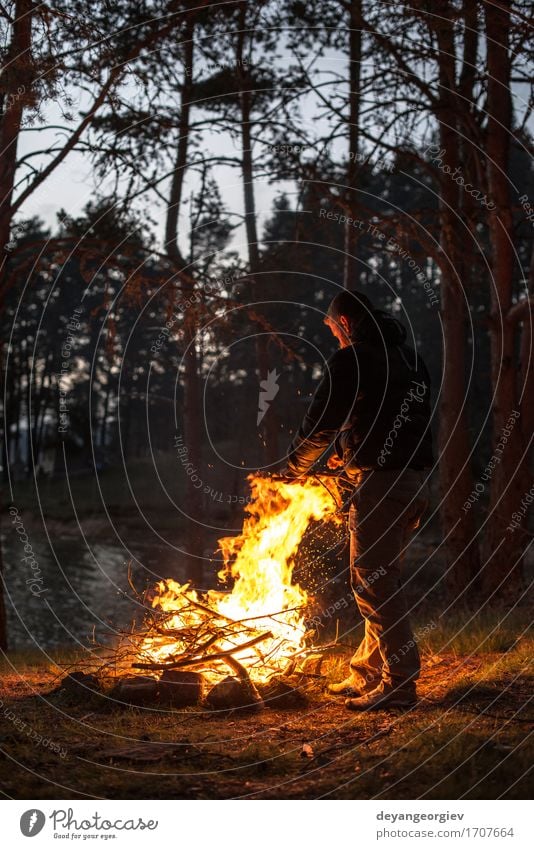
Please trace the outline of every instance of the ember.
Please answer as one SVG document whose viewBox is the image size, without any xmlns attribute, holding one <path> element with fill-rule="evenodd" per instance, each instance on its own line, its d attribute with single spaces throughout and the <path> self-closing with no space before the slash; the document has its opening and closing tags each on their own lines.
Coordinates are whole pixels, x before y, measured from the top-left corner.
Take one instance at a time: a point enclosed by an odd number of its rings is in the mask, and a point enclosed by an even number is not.
<svg viewBox="0 0 534 849">
<path fill-rule="evenodd" d="M 292 582 L 295 553 L 311 521 L 340 521 L 337 511 L 338 492 L 332 479 L 311 478 L 293 482 L 250 476 L 252 497 L 240 536 L 219 540 L 225 566 L 218 576 L 222 581 L 234 583 L 231 591 L 213 590 L 200 594 L 187 584 L 181 585 L 171 579 L 159 582 L 152 600 L 153 609 L 140 642 L 134 667 L 154 672 L 171 669 L 196 669 L 213 683 L 228 675 L 229 668 L 238 679 L 260 683 L 291 670 L 307 653 L 305 614 L 308 598 L 304 589 Z"/>
</svg>

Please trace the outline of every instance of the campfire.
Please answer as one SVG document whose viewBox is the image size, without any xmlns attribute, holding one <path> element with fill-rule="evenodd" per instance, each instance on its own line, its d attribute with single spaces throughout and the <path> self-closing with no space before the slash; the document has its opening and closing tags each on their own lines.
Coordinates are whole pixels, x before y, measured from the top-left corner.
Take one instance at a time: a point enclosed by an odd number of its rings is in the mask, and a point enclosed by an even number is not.
<svg viewBox="0 0 534 849">
<path fill-rule="evenodd" d="M 187 583 L 181 584 L 171 579 L 163 580 L 139 598 L 147 610 L 142 625 L 123 635 L 106 664 L 121 679 L 114 696 L 126 698 L 128 689 L 139 698 L 138 691 L 154 692 L 159 681 L 158 699 L 164 690 L 174 690 L 176 703 L 187 704 L 199 701 L 205 685 L 211 687 L 211 705 L 219 704 L 218 695 L 224 693 L 235 701 L 235 695 L 227 691 L 240 685 L 237 701 L 260 701 L 256 687 L 292 674 L 315 652 L 306 623 L 306 614 L 310 600 L 306 591 L 293 580 L 296 553 L 311 522 L 341 522 L 338 510 L 340 497 L 333 478 L 316 476 L 293 482 L 258 476 L 250 476 L 251 499 L 245 508 L 246 515 L 240 535 L 219 539 L 224 566 L 219 573 L 221 588 L 200 592 Z M 126 679 L 136 669 L 138 677 Z"/>
<path fill-rule="evenodd" d="M 330 478 L 327 483 L 315 478 L 289 483 L 261 477 L 250 477 L 251 501 L 245 508 L 247 515 L 240 535 L 218 540 L 225 566 L 218 575 L 223 583 L 233 583 L 231 591 L 211 590 L 201 595 L 189 587 L 170 580 L 160 582 L 152 599 L 158 625 L 157 633 L 150 631 L 141 643 L 137 669 L 200 668 L 209 677 L 216 677 L 230 660 L 245 669 L 254 682 L 266 681 L 274 674 L 286 672 L 307 649 L 305 616 L 308 600 L 307 592 L 292 580 L 295 554 L 311 521 L 339 521 L 337 513 L 337 493 Z"/>
</svg>

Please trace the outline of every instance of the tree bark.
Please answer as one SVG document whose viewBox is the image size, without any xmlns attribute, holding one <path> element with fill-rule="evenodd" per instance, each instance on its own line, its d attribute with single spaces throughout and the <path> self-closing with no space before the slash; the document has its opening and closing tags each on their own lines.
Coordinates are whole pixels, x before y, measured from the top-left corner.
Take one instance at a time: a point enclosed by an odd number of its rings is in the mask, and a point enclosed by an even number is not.
<svg viewBox="0 0 534 849">
<path fill-rule="evenodd" d="M 0 290 L 3 294 L 7 261 L 9 256 L 9 246 L 12 218 L 12 201 L 17 158 L 17 148 L 24 106 L 30 94 L 32 81 L 31 40 L 32 12 L 33 6 L 32 0 L 16 0 L 15 11 L 10 44 L 4 62 L 4 75 L 9 81 L 0 123 Z M 0 648 L 5 650 L 7 646 L 7 627 L 5 609 L 3 574 L 3 557 L 0 543 Z M 3 355 L 1 361 L 2 387 L 4 386 Z"/>
<path fill-rule="evenodd" d="M 349 144 L 347 172 L 346 205 L 351 210 L 350 217 L 356 220 L 359 214 L 358 192 L 358 175 L 360 168 L 357 156 L 359 152 L 360 107 L 361 97 L 362 30 L 363 26 L 362 11 L 362 0 L 353 0 L 349 5 L 349 93 L 348 140 Z M 357 287 L 359 278 L 358 269 L 359 265 L 357 257 L 358 241 L 358 228 L 346 222 L 344 237 L 344 261 L 343 280 L 344 288 L 352 289 Z"/>
<path fill-rule="evenodd" d="M 486 546 L 482 588 L 488 597 L 496 593 L 512 600 L 517 598 L 522 586 L 522 559 L 525 542 L 525 523 L 512 532 L 506 530 L 527 489 L 526 448 L 521 422 L 509 417 L 520 413 L 517 381 L 518 369 L 516 349 L 518 322 L 511 320 L 514 267 L 513 225 L 509 181 L 509 164 L 512 117 L 510 70 L 510 2 L 505 0 L 497 6 L 485 5 L 485 17 L 487 52 L 487 163 L 489 195 L 494 207 L 489 209 L 489 223 L 491 282 L 491 305 L 490 328 L 492 391 L 493 402 L 492 431 L 494 453 L 504 437 L 506 441 L 490 481 L 490 501 L 485 542 Z"/>
<path fill-rule="evenodd" d="M 104 401 L 100 427 L 99 443 L 102 450 L 102 454 L 104 457 L 106 447 L 110 398 L 111 394 L 111 370 L 110 365 L 108 362 L 105 371 L 105 378 L 106 382 L 103 388 L 104 394 Z"/>
<path fill-rule="evenodd" d="M 534 431 L 534 335 L 533 331 L 534 317 L 534 240 L 533 240 L 530 263 L 528 289 L 529 305 L 522 317 L 520 345 L 519 399 L 521 417 L 520 422 L 525 441 L 531 438 Z M 529 453 L 532 460 L 532 447 Z"/>
<path fill-rule="evenodd" d="M 470 445 L 467 426 L 465 373 L 466 359 L 466 323 L 468 298 L 464 288 L 465 282 L 459 276 L 463 268 L 461 261 L 465 233 L 459 219 L 460 202 L 458 185 L 445 174 L 440 181 L 440 219 L 441 245 L 446 261 L 442 264 L 441 287 L 441 312 L 444 332 L 443 375 L 439 428 L 440 510 L 447 554 L 447 585 L 451 596 L 458 599 L 465 593 L 472 594 L 478 583 L 479 555 L 473 511 L 463 509 L 473 489 L 473 479 L 470 464 Z M 440 89 L 438 115 L 441 147 L 444 151 L 443 164 L 448 165 L 452 173 L 459 165 L 459 136 L 457 122 L 457 105 L 455 95 L 455 49 L 452 13 L 449 2 L 440 4 L 439 23 L 436 24 L 439 53 L 439 79 Z"/>
<path fill-rule="evenodd" d="M 252 282 L 252 300 L 259 300 L 261 294 L 257 275 L 260 270 L 260 260 L 255 201 L 251 130 L 252 126 L 252 85 L 244 52 L 245 45 L 247 2 L 241 2 L 240 7 L 239 29 L 237 40 L 236 60 L 241 112 L 240 116 L 242 153 L 241 165 L 243 184 L 245 217 L 250 275 Z M 264 449 L 264 455 L 267 466 L 273 466 L 279 462 L 278 443 L 278 421 L 274 407 L 272 405 L 262 420 L 260 427 L 260 436 Z M 265 333 L 260 331 L 255 338 L 255 344 L 257 364 L 258 382 L 267 378 L 270 370 L 269 339 Z M 258 399 L 260 388 L 258 384 Z"/>
<path fill-rule="evenodd" d="M 181 283 L 180 287 L 184 320 L 184 411 L 183 415 L 184 441 L 188 454 L 188 461 L 196 471 L 197 476 L 202 480 L 202 399 L 199 368 L 199 357 L 196 340 L 197 330 L 197 315 L 194 304 L 194 282 L 190 274 L 180 274 L 186 266 L 178 245 L 179 216 L 187 163 L 190 129 L 190 120 L 193 78 L 195 18 L 189 16 L 184 32 L 184 79 L 181 96 L 179 135 L 167 211 L 165 237 L 167 254 L 178 271 Z M 188 579 L 197 586 L 201 583 L 203 574 L 202 492 L 194 485 L 191 474 L 186 474 L 186 506 L 184 517 L 186 522 L 185 543 L 185 556 Z"/>
<path fill-rule="evenodd" d="M 32 71 L 31 50 L 31 42 L 32 0 L 17 0 L 15 7 L 15 16 L 12 26 L 12 37 L 4 63 L 4 75 L 8 80 L 8 90 L 4 99 L 4 108 L 0 123 L 0 243 L 1 257 L 0 273 L 3 284 L 5 275 L 5 267 L 9 254 L 9 246 L 12 215 L 12 201 L 17 160 L 17 148 L 24 107 L 30 95 Z"/>
<path fill-rule="evenodd" d="M 0 651 L 7 651 L 8 647 L 8 638 L 7 615 L 5 600 L 5 589 L 4 582 L 5 578 L 4 567 L 3 550 L 0 537 Z M 0 487 L 0 534 L 1 532 L 1 524 L 3 504 L 3 487 Z M 0 347 L 0 374 L 4 375 L 3 350 L 2 344 Z M 4 416 L 4 427 L 8 427 L 6 418 Z"/>
</svg>

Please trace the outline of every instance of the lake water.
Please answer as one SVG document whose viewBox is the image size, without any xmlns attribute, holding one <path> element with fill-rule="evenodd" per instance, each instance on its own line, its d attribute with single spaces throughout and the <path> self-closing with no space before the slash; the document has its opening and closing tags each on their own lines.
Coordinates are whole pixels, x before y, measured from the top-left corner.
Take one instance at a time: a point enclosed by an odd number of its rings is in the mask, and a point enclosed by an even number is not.
<svg viewBox="0 0 534 849">
<path fill-rule="evenodd" d="M 36 566 L 24 561 L 24 547 L 9 526 L 9 519 L 5 524 L 3 548 L 10 649 L 21 649 L 39 646 L 48 649 L 60 646 L 83 647 L 92 638 L 93 630 L 98 641 L 108 641 L 118 628 L 123 628 L 142 614 L 142 607 L 134 598 L 128 583 L 128 561 L 132 559 L 132 574 L 135 586 L 141 591 L 161 578 L 172 577 L 183 584 L 187 579 L 183 558 L 173 545 L 157 545 L 144 539 L 128 539 L 128 552 L 120 542 L 80 538 L 52 533 L 50 544 L 43 532 L 28 531 Z M 219 563 L 205 566 L 205 581 L 213 586 Z"/>
</svg>

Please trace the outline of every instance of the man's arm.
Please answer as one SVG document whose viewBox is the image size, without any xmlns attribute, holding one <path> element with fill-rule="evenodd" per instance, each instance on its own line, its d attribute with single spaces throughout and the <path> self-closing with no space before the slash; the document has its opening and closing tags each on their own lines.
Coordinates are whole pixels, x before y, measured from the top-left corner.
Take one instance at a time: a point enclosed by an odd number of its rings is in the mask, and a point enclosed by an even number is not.
<svg viewBox="0 0 534 849">
<path fill-rule="evenodd" d="M 287 470 L 291 475 L 298 476 L 305 474 L 327 448 L 331 445 L 350 412 L 355 402 L 358 388 L 358 364 L 355 351 L 351 348 L 338 351 L 327 364 L 326 372 L 318 386 L 304 419 L 288 451 Z"/>
</svg>

